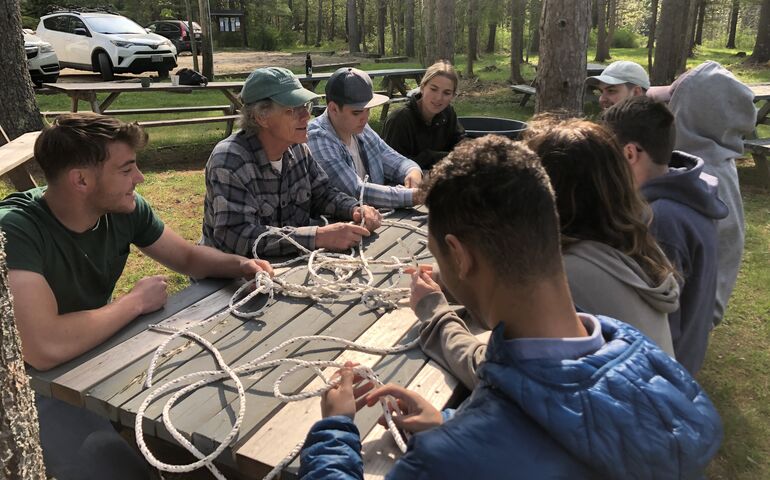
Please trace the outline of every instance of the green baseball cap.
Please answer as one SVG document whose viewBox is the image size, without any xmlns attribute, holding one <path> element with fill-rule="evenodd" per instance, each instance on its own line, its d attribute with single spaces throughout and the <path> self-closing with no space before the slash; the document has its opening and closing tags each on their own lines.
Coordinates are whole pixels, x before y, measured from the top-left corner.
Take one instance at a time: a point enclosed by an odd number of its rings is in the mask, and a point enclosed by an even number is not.
<svg viewBox="0 0 770 480">
<path fill-rule="evenodd" d="M 246 80 L 240 94 L 242 101 L 247 104 L 266 99 L 270 99 L 282 105 L 290 107 L 296 107 L 318 98 L 318 94 L 304 88 L 300 82 L 289 69 L 278 67 L 267 67 L 254 70 Z"/>
</svg>

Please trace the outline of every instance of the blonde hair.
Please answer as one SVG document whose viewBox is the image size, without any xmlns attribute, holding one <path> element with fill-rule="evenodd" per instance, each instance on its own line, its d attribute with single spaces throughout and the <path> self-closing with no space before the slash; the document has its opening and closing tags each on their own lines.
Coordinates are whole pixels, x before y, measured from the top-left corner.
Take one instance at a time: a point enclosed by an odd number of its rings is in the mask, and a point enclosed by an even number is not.
<svg viewBox="0 0 770 480">
<path fill-rule="evenodd" d="M 446 60 L 439 60 L 428 68 L 425 73 L 420 82 L 420 87 L 425 87 L 429 81 L 438 76 L 442 76 L 452 81 L 454 85 L 454 92 L 456 95 L 458 91 L 459 79 L 457 72 L 450 62 Z"/>
</svg>

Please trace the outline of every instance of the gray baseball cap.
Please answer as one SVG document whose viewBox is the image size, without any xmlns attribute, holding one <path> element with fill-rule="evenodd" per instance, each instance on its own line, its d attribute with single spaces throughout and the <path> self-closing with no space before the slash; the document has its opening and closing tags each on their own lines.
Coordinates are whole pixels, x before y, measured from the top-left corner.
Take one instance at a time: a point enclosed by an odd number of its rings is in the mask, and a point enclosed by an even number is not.
<svg viewBox="0 0 770 480">
<path fill-rule="evenodd" d="M 328 81 L 325 90 L 327 103 L 332 101 L 340 105 L 348 105 L 355 109 L 359 109 L 372 108 L 384 104 L 389 100 L 387 96 L 374 93 L 371 79 L 365 71 L 349 67 L 344 67 L 335 71 Z"/>
<path fill-rule="evenodd" d="M 625 83 L 630 83 L 641 87 L 646 90 L 650 88 L 649 76 L 642 66 L 634 62 L 628 61 L 617 61 L 612 63 L 604 69 L 601 75 L 589 77 L 586 81 L 587 85 L 595 87 L 602 83 L 610 85 L 617 85 Z"/>
<path fill-rule="evenodd" d="M 300 82 L 289 69 L 278 67 L 267 67 L 254 70 L 246 80 L 240 94 L 242 101 L 247 104 L 266 99 L 270 99 L 282 105 L 289 107 L 297 107 L 318 98 L 318 94 L 304 88 Z"/>
</svg>

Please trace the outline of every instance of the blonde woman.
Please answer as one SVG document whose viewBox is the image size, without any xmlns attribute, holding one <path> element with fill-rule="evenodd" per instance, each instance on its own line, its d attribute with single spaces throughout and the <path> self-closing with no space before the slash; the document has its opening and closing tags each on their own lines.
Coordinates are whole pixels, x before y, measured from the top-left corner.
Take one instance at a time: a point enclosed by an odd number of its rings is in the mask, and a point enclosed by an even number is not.
<svg viewBox="0 0 770 480">
<path fill-rule="evenodd" d="M 389 116 L 384 127 L 383 138 L 394 150 L 418 163 L 424 170 L 429 169 L 439 160 L 445 157 L 464 136 L 464 130 L 458 122 L 456 114 L 451 104 L 458 92 L 458 76 L 453 66 L 447 61 L 439 61 L 428 68 L 420 83 L 420 92 L 411 97 L 407 106 Z"/>
</svg>

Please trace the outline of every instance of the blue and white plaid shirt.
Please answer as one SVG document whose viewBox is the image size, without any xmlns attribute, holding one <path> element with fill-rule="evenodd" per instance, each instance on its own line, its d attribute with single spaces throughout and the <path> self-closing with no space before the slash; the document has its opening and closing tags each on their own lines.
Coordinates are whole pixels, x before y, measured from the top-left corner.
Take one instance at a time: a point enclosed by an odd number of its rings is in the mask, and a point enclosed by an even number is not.
<svg viewBox="0 0 770 480">
<path fill-rule="evenodd" d="M 365 186 L 364 203 L 377 207 L 397 208 L 413 206 L 412 190 L 401 185 L 389 186 L 384 183 L 403 184 L 406 174 L 415 169 L 420 170 L 420 166 L 415 162 L 403 156 L 387 145 L 368 124 L 362 133 L 352 137 L 358 142 L 361 159 L 369 176 L 369 181 L 365 184 L 357 174 L 352 156 L 347 147 L 337 135 L 326 111 L 309 123 L 308 130 L 308 144 L 313 156 L 327 174 L 332 185 L 338 189 L 359 199 L 361 189 Z"/>
<path fill-rule="evenodd" d="M 280 173 L 273 168 L 256 135 L 242 130 L 216 144 L 207 163 L 205 173 L 206 193 L 204 205 L 203 243 L 223 251 L 251 257 L 253 243 L 259 235 L 266 231 L 266 226 L 297 226 L 291 237 L 301 245 L 314 250 L 317 226 L 311 226 L 312 219 L 324 215 L 346 220 L 350 219 L 358 200 L 329 185 L 328 177 L 313 158 L 306 144 L 293 144 L 282 156 L 282 169 Z M 260 241 L 257 252 L 260 257 L 291 254 L 296 252 L 296 247 L 284 240 Z"/>
</svg>

